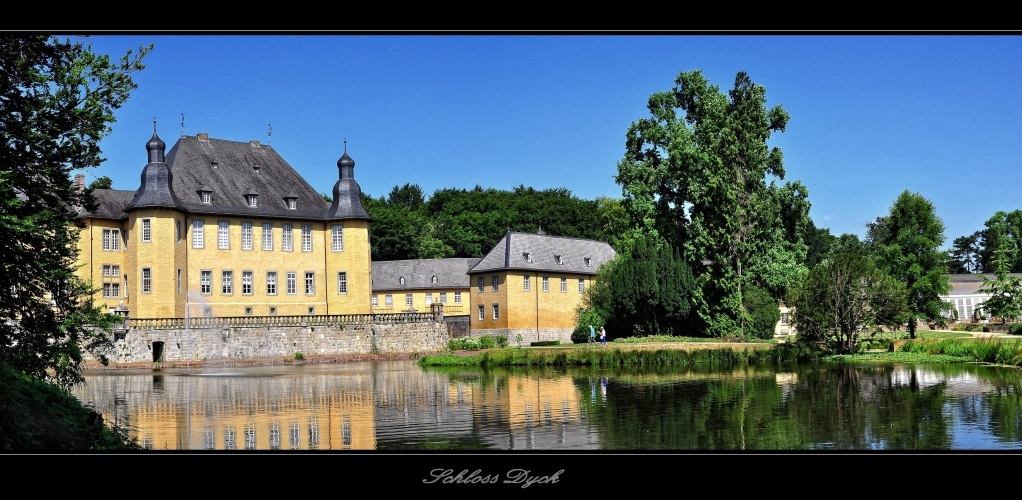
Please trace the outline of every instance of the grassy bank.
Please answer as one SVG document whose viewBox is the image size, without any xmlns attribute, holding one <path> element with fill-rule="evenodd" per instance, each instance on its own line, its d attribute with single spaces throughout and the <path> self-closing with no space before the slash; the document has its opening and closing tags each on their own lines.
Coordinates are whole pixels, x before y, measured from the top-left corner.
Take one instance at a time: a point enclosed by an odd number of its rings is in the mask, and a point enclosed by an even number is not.
<svg viewBox="0 0 1022 500">
<path fill-rule="evenodd" d="M 899 352 L 928 354 L 933 355 L 943 355 L 966 358 L 970 361 L 1016 366 L 1022 366 L 1022 340 L 982 339 L 971 339 L 973 340 L 948 338 L 939 340 L 923 341 L 910 341 L 901 346 Z"/>
<path fill-rule="evenodd" d="M 701 363 L 721 365 L 730 365 L 750 363 L 807 361 L 820 358 L 821 352 L 809 347 L 790 344 L 782 344 L 775 347 L 716 348 L 687 350 L 683 349 L 645 349 L 593 348 L 559 349 L 555 350 L 506 348 L 488 350 L 475 355 L 463 356 L 448 354 L 422 357 L 419 362 L 422 366 L 608 366 L 635 365 L 681 365 Z"/>
<path fill-rule="evenodd" d="M 8 367 L 0 365 L 0 451 L 63 451 L 122 450 L 138 448 L 122 433 L 113 431 L 102 422 L 101 416 L 85 406 L 73 396 L 53 385 L 24 375 Z"/>
</svg>

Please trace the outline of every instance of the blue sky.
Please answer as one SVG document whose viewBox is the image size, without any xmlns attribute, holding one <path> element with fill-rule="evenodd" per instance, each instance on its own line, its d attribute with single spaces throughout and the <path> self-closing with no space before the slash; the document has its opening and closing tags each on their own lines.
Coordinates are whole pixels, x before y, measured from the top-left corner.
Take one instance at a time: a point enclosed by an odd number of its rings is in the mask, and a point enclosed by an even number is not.
<svg viewBox="0 0 1022 500">
<path fill-rule="evenodd" d="M 1018 189 L 1022 146 L 1022 36 L 815 36 L 793 35 L 739 36 L 383 36 L 286 36 L 108 35 L 89 38 L 95 51 L 116 56 L 141 44 L 156 43 L 143 71 L 133 77 L 139 86 L 117 114 L 112 133 L 100 143 L 107 162 L 86 177 L 111 176 L 117 189 L 137 189 L 153 118 L 158 118 L 160 135 L 170 147 L 181 133 L 181 113 L 185 113 L 185 133 L 238 141 L 267 140 L 267 124 L 273 124 L 272 146 L 319 191 L 329 191 L 337 177 L 336 163 L 347 137 L 349 154 L 356 160 L 355 175 L 364 192 L 379 198 L 397 184 L 418 183 L 427 194 L 446 187 L 510 189 L 521 184 L 541 189 L 564 187 L 580 198 L 621 197 L 621 188 L 613 181 L 629 123 L 647 115 L 646 102 L 651 93 L 670 89 L 679 72 L 698 69 L 725 91 L 732 87 L 736 72 L 743 71 L 767 89 L 768 106 L 780 104 L 792 115 L 786 133 L 773 135 L 769 144 L 783 149 L 788 180 L 800 180 L 809 188 L 813 221 L 834 233 L 864 234 L 864 224 L 886 212 L 905 188 L 931 199 L 946 225 L 947 242 L 980 229 L 993 212 L 1022 208 Z"/>
</svg>

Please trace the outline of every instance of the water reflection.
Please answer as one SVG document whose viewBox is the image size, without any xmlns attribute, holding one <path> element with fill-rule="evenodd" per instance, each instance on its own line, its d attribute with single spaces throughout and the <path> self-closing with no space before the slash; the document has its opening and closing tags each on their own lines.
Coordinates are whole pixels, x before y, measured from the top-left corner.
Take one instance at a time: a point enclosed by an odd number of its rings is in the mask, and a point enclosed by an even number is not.
<svg viewBox="0 0 1022 500">
<path fill-rule="evenodd" d="M 233 450 L 460 449 L 784 450 L 789 449 L 986 449 L 1022 447 L 1022 408 L 1017 370 L 969 365 L 922 366 L 826 364 L 784 367 L 749 366 L 722 370 L 709 368 L 527 369 L 422 369 L 410 360 L 322 365 L 87 373 L 87 385 L 76 389 L 76 395 L 102 412 L 105 419 L 131 429 L 138 442 L 147 449 Z"/>
</svg>

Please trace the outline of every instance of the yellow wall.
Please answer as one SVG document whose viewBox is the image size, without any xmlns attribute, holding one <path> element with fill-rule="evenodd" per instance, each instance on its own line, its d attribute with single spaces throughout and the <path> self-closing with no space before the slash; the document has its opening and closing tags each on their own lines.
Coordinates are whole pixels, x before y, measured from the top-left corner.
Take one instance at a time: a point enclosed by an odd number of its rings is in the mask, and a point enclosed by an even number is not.
<svg viewBox="0 0 1022 500">
<path fill-rule="evenodd" d="M 444 306 L 444 315 L 459 315 L 468 314 L 474 310 L 470 308 L 471 299 L 470 290 L 466 288 L 439 288 L 426 290 L 382 290 L 376 291 L 371 294 L 378 298 L 378 305 L 372 308 L 374 313 L 398 313 L 406 311 L 409 307 L 406 303 L 406 294 L 412 294 L 412 307 L 418 312 L 430 312 L 430 307 L 426 302 L 426 294 L 432 294 L 432 303 L 440 303 L 440 293 L 447 293 L 447 302 Z M 387 307 L 385 299 L 386 295 L 393 295 L 393 306 Z M 459 305 L 454 302 L 454 296 L 455 292 L 460 292 L 462 301 Z"/>
<path fill-rule="evenodd" d="M 133 318 L 185 317 L 186 300 L 190 307 L 189 316 L 202 316 L 208 306 L 213 316 L 244 316 L 248 307 L 255 316 L 268 315 L 272 306 L 276 315 L 308 315 L 311 307 L 314 314 L 364 314 L 370 312 L 370 254 L 367 221 L 344 221 L 344 251 L 333 252 L 330 229 L 335 223 L 271 220 L 202 215 L 190 216 L 168 209 L 145 209 L 131 211 L 128 222 L 88 219 L 79 239 L 79 276 L 91 280 L 98 290 L 94 296 L 97 305 L 112 309 L 122 300 Z M 120 266 L 120 297 L 102 298 L 102 268 L 104 264 Z M 117 251 L 102 251 L 102 232 L 103 228 L 120 230 L 123 235 Z M 204 234 L 202 248 L 193 248 L 192 225 L 193 220 L 203 220 Z M 262 223 L 273 224 L 273 248 L 267 252 L 262 249 Z M 242 249 L 242 222 L 252 222 L 252 249 Z M 228 221 L 228 249 L 219 249 L 218 227 L 221 221 Z M 282 232 L 284 223 L 292 224 L 292 251 L 283 251 Z M 312 227 L 312 250 L 303 252 L 302 225 Z M 150 294 L 142 294 L 142 268 L 151 269 L 152 285 Z M 277 290 L 275 295 L 267 294 L 267 271 L 277 272 Z M 201 271 L 211 271 L 210 294 L 201 293 Z M 253 273 L 252 294 L 243 294 L 243 274 L 246 270 Z M 338 270 L 347 272 L 347 294 L 338 294 Z M 223 294 L 223 271 L 232 271 L 232 293 Z M 142 242 L 142 219 L 151 222 L 151 242 Z M 290 271 L 295 273 L 295 294 L 287 294 L 287 275 Z M 314 273 L 314 293 L 306 294 L 306 272 Z M 177 238 L 177 223 L 181 223 L 181 239 Z M 178 285 L 178 269 L 182 272 L 180 291 Z M 125 275 L 128 279 L 128 288 L 123 287 Z"/>
<path fill-rule="evenodd" d="M 123 236 L 119 242 L 119 251 L 104 251 L 102 245 L 103 229 L 117 229 L 123 233 L 125 224 L 120 221 L 87 218 L 85 222 L 85 227 L 80 230 L 78 246 L 78 275 L 85 280 L 90 280 L 97 293 L 93 294 L 94 304 L 106 311 L 117 306 L 122 299 L 127 306 L 129 298 L 125 296 L 123 288 L 123 275 L 126 269 L 126 253 Z M 103 280 L 102 270 L 104 264 L 120 266 L 120 276 L 114 277 L 108 277 L 108 281 L 113 281 L 115 277 L 119 284 L 119 297 L 102 297 Z"/>
<path fill-rule="evenodd" d="M 322 232 L 322 246 L 325 250 L 326 270 L 330 287 L 326 296 L 329 303 L 329 314 L 362 314 L 370 312 L 371 276 L 371 254 L 368 221 L 349 220 L 326 223 Z M 332 250 L 332 228 L 335 224 L 343 227 L 343 250 L 338 252 Z M 338 286 L 338 274 L 342 270 L 347 275 L 347 294 L 340 294 Z"/>
<path fill-rule="evenodd" d="M 575 310 L 580 305 L 583 294 L 578 291 L 578 280 L 583 278 L 585 289 L 591 286 L 592 277 L 587 275 L 543 273 L 526 273 L 521 271 L 507 271 L 509 272 L 475 274 L 471 276 L 472 294 L 471 329 L 535 329 L 537 325 L 537 309 L 539 316 L 539 328 L 574 328 Z M 492 319 L 492 303 L 500 304 L 501 318 L 497 322 Z M 485 304 L 484 320 L 479 322 L 477 304 Z M 492 279 L 494 275 L 499 276 L 498 292 L 492 292 Z M 478 291 L 477 281 L 481 275 L 485 280 L 483 293 Z M 549 278 L 549 291 L 542 291 L 542 279 L 545 276 Z M 530 276 L 530 291 L 524 291 L 524 278 L 526 274 Z M 566 292 L 561 292 L 561 278 L 567 279 Z"/>
</svg>

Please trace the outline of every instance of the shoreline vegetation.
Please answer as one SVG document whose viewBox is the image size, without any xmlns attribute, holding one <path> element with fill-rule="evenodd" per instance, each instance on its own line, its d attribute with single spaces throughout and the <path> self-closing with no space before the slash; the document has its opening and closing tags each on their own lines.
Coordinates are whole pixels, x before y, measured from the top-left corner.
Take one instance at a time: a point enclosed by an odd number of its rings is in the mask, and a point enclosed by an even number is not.
<svg viewBox="0 0 1022 500">
<path fill-rule="evenodd" d="M 464 366 L 493 367 L 520 366 L 591 366 L 711 364 L 724 365 L 805 362 L 812 361 L 845 362 L 955 363 L 974 362 L 1016 367 L 1022 367 L 1022 340 L 997 338 L 937 338 L 909 340 L 902 343 L 886 340 L 871 345 L 881 349 L 869 349 L 851 354 L 834 354 L 816 345 L 792 343 L 724 343 L 719 341 L 631 342 L 621 342 L 605 346 L 582 344 L 547 347 L 513 347 L 454 352 L 424 356 L 418 360 L 421 367 Z"/>
</svg>

